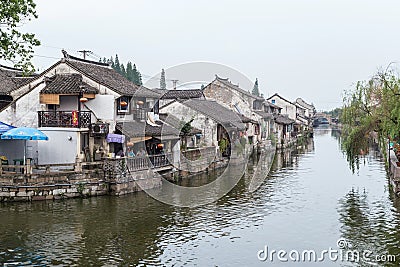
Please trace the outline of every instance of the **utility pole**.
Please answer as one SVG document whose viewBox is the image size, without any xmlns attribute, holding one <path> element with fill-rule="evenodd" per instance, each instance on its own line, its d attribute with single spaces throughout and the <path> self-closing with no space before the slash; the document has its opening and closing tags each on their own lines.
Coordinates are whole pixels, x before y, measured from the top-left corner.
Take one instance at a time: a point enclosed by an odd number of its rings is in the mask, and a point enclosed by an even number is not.
<svg viewBox="0 0 400 267">
<path fill-rule="evenodd" d="M 83 54 L 83 59 L 86 59 L 86 54 L 89 54 L 93 52 L 89 50 L 79 50 L 81 51 L 76 51 Z"/>
<path fill-rule="evenodd" d="M 173 89 L 176 90 L 176 85 L 179 80 L 175 79 L 176 80 L 171 80 L 173 83 Z"/>
</svg>

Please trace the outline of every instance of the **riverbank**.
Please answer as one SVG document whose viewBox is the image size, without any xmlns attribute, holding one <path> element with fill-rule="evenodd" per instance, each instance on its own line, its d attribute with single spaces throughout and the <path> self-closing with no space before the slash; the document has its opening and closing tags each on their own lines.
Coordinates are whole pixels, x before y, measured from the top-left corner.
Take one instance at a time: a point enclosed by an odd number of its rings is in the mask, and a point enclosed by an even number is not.
<svg viewBox="0 0 400 267">
<path fill-rule="evenodd" d="M 229 158 L 219 157 L 209 153 L 200 153 L 196 159 L 183 157 L 180 170 L 175 170 L 171 164 L 161 164 L 161 161 L 157 161 L 157 165 L 151 163 L 147 160 L 125 158 L 105 160 L 102 165 L 93 166 L 82 163 L 69 170 L 58 169 L 53 171 L 47 166 L 46 171 L 39 173 L 32 172 L 32 170 L 26 173 L 4 172 L 0 177 L 0 202 L 13 202 L 47 200 L 58 200 L 72 198 L 85 198 L 109 195 L 119 196 L 153 188 L 161 187 L 163 178 L 173 182 L 188 179 L 192 176 L 200 174 L 207 174 L 219 169 L 226 167 L 228 163 L 235 164 L 236 159 L 233 155 Z M 271 142 L 267 142 L 260 149 L 269 151 L 272 146 Z M 243 153 L 253 153 L 253 146 L 248 145 Z"/>
<path fill-rule="evenodd" d="M 181 166 L 180 170 L 174 169 L 172 165 L 158 164 L 157 167 L 149 163 L 143 163 L 142 159 L 138 165 L 138 159 L 131 159 L 125 158 L 105 160 L 102 165 L 97 165 L 81 163 L 70 170 L 57 169 L 52 171 L 48 165 L 45 172 L 38 173 L 32 172 L 32 170 L 26 173 L 5 172 L 0 177 L 0 202 L 15 202 L 49 200 L 59 200 L 73 198 L 86 198 L 109 195 L 119 196 L 133 193 L 148 189 L 161 187 L 163 178 L 173 182 L 178 182 L 192 177 L 197 175 L 213 173 L 216 170 L 225 168 L 229 163 L 234 165 L 243 163 L 233 155 L 229 158 L 217 157 L 208 153 L 205 153 L 197 159 L 182 158 Z M 259 154 L 275 152 L 275 145 L 271 141 L 259 143 L 257 146 L 247 145 L 243 152 L 248 155 L 255 153 Z M 298 139 L 293 139 L 283 151 L 304 143 L 307 139 L 305 135 Z"/>
</svg>

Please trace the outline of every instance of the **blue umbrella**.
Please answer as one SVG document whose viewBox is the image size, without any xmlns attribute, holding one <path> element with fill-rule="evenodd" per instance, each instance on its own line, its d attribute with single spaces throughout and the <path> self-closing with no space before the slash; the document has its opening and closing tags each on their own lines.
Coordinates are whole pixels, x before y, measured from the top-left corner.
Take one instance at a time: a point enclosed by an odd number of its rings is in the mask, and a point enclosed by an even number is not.
<svg viewBox="0 0 400 267">
<path fill-rule="evenodd" d="M 22 127 L 18 128 L 16 128 L 9 130 L 1 135 L 1 139 L 10 140 L 25 140 L 24 151 L 24 164 L 25 166 L 26 156 L 26 140 L 48 140 L 49 138 L 42 132 L 34 128 Z"/>
<path fill-rule="evenodd" d="M 5 123 L 4 122 L 0 122 L 0 134 L 5 132 L 14 128 L 17 128 L 13 126 Z"/>
<path fill-rule="evenodd" d="M 16 128 L 9 130 L 1 135 L 1 139 L 5 139 L 12 140 L 10 139 L 17 140 L 48 140 L 48 137 L 42 132 L 34 128 L 20 127 L 21 128 Z"/>
</svg>

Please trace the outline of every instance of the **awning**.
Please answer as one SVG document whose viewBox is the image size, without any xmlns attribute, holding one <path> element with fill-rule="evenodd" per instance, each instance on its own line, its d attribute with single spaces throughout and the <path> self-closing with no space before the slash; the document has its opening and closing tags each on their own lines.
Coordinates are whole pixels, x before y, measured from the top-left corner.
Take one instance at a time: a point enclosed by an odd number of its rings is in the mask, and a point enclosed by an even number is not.
<svg viewBox="0 0 400 267">
<path fill-rule="evenodd" d="M 114 143 L 124 143 L 125 141 L 125 136 L 123 135 L 109 133 L 106 138 L 106 141 L 109 143 L 113 142 Z"/>
<path fill-rule="evenodd" d="M 147 136 L 145 137 L 136 137 L 130 138 L 130 142 L 135 143 L 141 142 L 151 139 L 152 137 Z"/>
<path fill-rule="evenodd" d="M 0 122 L 0 134 L 1 134 L 8 131 L 9 130 L 14 129 L 12 128 L 16 128 L 14 126 L 6 124 L 7 123 Z"/>
<path fill-rule="evenodd" d="M 175 140 L 179 139 L 179 136 L 173 135 L 164 135 L 160 136 L 155 136 L 154 138 L 162 141 Z"/>
</svg>

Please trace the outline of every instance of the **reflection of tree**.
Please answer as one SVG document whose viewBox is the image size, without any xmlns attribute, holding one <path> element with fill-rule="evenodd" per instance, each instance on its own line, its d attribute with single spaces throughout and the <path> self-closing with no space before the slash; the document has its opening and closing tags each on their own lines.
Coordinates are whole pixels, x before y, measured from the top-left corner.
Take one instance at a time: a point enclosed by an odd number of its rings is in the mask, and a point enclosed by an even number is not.
<svg viewBox="0 0 400 267">
<path fill-rule="evenodd" d="M 365 245 L 365 238 L 373 236 L 373 233 L 369 216 L 368 215 L 368 209 L 369 209 L 365 194 L 360 194 L 359 192 L 352 190 L 340 201 L 340 207 L 339 211 L 340 217 L 339 221 L 342 223 L 342 236 L 348 240 L 355 245 Z"/>
<path fill-rule="evenodd" d="M 340 140 L 341 136 L 341 131 L 338 129 L 332 129 L 331 134 L 331 136 L 335 138 L 336 140 L 340 142 L 341 138 Z"/>
<path fill-rule="evenodd" d="M 396 255 L 396 263 L 393 263 L 393 266 L 398 266 L 400 259 L 400 252 L 398 240 L 400 236 L 399 225 L 399 220 L 393 220 L 392 215 L 392 211 L 387 207 L 387 203 L 375 202 L 369 204 L 367 194 L 352 190 L 343 198 L 339 202 L 339 206 L 338 211 L 340 216 L 339 220 L 342 225 L 341 230 L 342 237 L 346 239 L 351 246 L 351 249 L 356 249 L 361 252 L 364 250 L 369 250 L 373 252 L 373 255 Z M 359 264 L 363 267 L 363 262 Z"/>
</svg>

